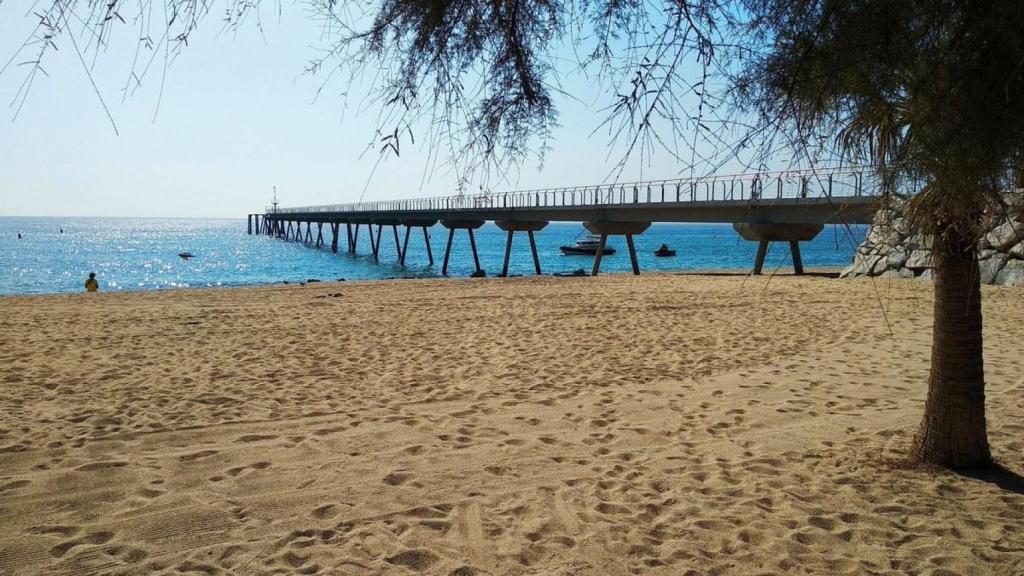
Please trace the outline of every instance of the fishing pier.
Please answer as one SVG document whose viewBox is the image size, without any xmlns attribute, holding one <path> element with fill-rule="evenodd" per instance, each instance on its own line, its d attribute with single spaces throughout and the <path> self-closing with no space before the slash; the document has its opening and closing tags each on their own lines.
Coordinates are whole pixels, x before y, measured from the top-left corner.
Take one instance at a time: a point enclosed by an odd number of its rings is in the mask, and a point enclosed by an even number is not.
<svg viewBox="0 0 1024 576">
<path fill-rule="evenodd" d="M 653 223 L 731 223 L 743 239 L 759 243 L 752 273 L 760 275 L 770 242 L 788 242 L 795 273 L 803 274 L 799 243 L 814 239 L 827 224 L 869 224 L 883 190 L 871 167 L 860 167 L 754 173 L 718 176 L 396 200 L 387 200 L 331 205 L 279 208 L 276 203 L 261 214 L 248 214 L 248 233 L 268 235 L 288 241 L 300 242 L 320 248 L 330 240 L 331 251 L 336 252 L 343 237 L 347 252 L 357 253 L 361 228 L 365 227 L 372 256 L 378 261 L 385 229 L 390 228 L 399 265 L 404 265 L 412 230 L 421 229 L 430 266 L 434 264 L 428 229 L 439 222 L 448 232 L 441 273 L 447 274 L 453 240 L 458 229 L 467 232 L 477 274 L 482 272 L 473 232 L 491 220 L 507 235 L 502 276 L 507 275 L 514 233 L 527 233 L 537 275 L 542 273 L 534 236 L 553 221 L 579 222 L 601 239 L 591 272 L 597 276 L 608 236 L 625 236 L 634 275 L 640 272 L 632 236 L 641 234 Z"/>
</svg>

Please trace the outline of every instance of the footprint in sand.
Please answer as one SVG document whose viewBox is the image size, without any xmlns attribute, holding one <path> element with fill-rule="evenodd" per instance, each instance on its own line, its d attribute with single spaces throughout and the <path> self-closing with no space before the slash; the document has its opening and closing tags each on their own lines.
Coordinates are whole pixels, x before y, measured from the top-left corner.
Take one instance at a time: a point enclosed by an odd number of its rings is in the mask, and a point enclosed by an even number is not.
<svg viewBox="0 0 1024 576">
<path fill-rule="evenodd" d="M 255 470 L 262 470 L 270 467 L 272 463 L 265 461 L 261 461 L 245 466 L 239 466 L 227 470 L 226 474 L 234 478 L 238 477 Z M 212 477 L 210 481 L 218 481 L 213 479 L 217 477 Z"/>
<path fill-rule="evenodd" d="M 15 490 L 26 486 L 30 484 L 30 481 L 26 480 L 17 480 L 0 486 L 0 493 L 11 490 Z"/>
<path fill-rule="evenodd" d="M 336 516 L 338 513 L 336 504 L 327 504 L 315 508 L 312 512 L 313 517 L 319 519 L 327 519 Z"/>
<path fill-rule="evenodd" d="M 87 534 L 80 538 L 64 542 L 53 547 L 49 551 L 50 555 L 56 558 L 60 558 L 64 556 L 73 548 L 80 545 L 101 545 L 111 540 L 114 536 L 113 532 L 104 531 L 100 531 Z"/>
<path fill-rule="evenodd" d="M 413 549 L 401 552 L 393 556 L 387 557 L 385 560 L 390 564 L 403 567 L 416 572 L 422 572 L 426 570 L 440 559 L 437 555 L 427 550 L 421 549 Z"/>
<path fill-rule="evenodd" d="M 404 484 L 415 478 L 413 474 L 404 472 L 392 472 L 383 478 L 384 483 L 392 486 L 396 486 Z"/>
<path fill-rule="evenodd" d="M 212 456 L 218 453 L 218 450 L 204 450 L 180 456 L 180 460 L 184 462 L 190 462 L 198 460 Z"/>
<path fill-rule="evenodd" d="M 247 435 L 244 435 L 236 439 L 237 442 L 248 443 L 272 440 L 276 439 L 280 436 L 277 435 L 259 434 L 251 434 Z"/>
<path fill-rule="evenodd" d="M 96 462 L 85 464 L 75 468 L 76 471 L 83 472 L 90 472 L 105 471 L 120 468 L 128 465 L 128 462 L 122 461 L 103 461 L 99 462 Z"/>
</svg>

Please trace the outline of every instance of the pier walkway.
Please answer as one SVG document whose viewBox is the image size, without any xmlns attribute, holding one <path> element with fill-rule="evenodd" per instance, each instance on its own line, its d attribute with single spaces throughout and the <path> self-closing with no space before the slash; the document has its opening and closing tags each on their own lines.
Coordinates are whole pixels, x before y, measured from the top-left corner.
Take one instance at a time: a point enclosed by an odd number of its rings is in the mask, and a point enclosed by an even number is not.
<svg viewBox="0 0 1024 576">
<path fill-rule="evenodd" d="M 799 243 L 813 239 L 827 223 L 848 224 L 869 223 L 882 191 L 871 166 L 772 172 L 463 195 L 285 208 L 269 207 L 265 213 L 248 215 L 248 232 L 325 247 L 324 225 L 328 227 L 331 249 L 337 252 L 343 228 L 347 251 L 357 251 L 360 228 L 366 226 L 374 259 L 379 258 L 383 228 L 391 228 L 398 261 L 403 266 L 412 229 L 421 227 L 430 265 L 435 264 L 427 229 L 439 222 L 449 231 L 441 271 L 446 275 L 455 231 L 463 228 L 468 234 L 477 273 L 482 273 L 473 232 L 489 220 L 508 233 L 502 275 L 507 275 L 514 232 L 527 232 L 537 275 L 542 271 L 533 236 L 552 221 L 582 222 L 590 232 L 600 237 L 600 245 L 591 274 L 598 275 L 604 246 L 609 235 L 625 235 L 634 274 L 640 274 L 632 236 L 643 233 L 653 222 L 731 223 L 743 239 L 759 242 L 753 273 L 760 274 L 770 242 L 789 242 L 795 273 L 803 274 Z M 404 227 L 404 238 L 400 240 L 399 227 Z"/>
</svg>

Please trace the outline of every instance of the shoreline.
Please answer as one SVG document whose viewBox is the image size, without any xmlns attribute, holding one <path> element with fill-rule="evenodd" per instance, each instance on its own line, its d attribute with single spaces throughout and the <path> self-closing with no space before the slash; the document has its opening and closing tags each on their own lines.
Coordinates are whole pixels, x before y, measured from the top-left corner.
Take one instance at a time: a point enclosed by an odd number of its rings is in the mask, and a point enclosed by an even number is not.
<svg viewBox="0 0 1024 576">
<path fill-rule="evenodd" d="M 285 280 L 268 283 L 241 284 L 233 285 L 108 290 L 100 289 L 99 294 L 170 293 L 188 291 L 251 289 L 279 287 L 304 286 L 312 284 L 335 285 L 339 284 L 354 285 L 408 281 L 434 280 L 439 281 L 462 280 L 504 280 L 534 278 L 582 278 L 591 277 L 589 273 L 584 276 L 575 276 L 568 274 L 545 273 L 539 276 L 531 274 L 512 275 L 507 277 L 491 276 L 480 278 L 473 278 L 469 276 L 442 276 L 400 277 L 373 279 L 321 279 L 298 281 Z M 709 277 L 720 276 L 752 276 L 749 269 L 733 268 L 686 270 L 673 271 L 657 270 L 641 273 L 642 276 L 664 277 L 673 276 Z M 805 275 L 809 277 L 828 277 L 834 274 L 837 278 L 843 267 L 837 266 L 811 266 L 805 268 Z M 73 292 L 19 293 L 0 294 L 0 299 L 29 297 L 68 296 L 85 293 L 84 289 Z M 766 278 L 776 276 L 796 277 L 791 270 L 783 268 L 777 271 L 767 271 L 762 275 Z M 601 272 L 600 277 L 633 276 L 629 271 Z"/>
</svg>

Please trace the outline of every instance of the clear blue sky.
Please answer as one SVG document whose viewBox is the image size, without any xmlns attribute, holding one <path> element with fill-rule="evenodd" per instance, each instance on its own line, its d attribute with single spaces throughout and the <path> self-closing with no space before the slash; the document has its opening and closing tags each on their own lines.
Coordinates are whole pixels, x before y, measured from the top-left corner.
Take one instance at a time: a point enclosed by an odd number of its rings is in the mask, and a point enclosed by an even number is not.
<svg viewBox="0 0 1024 576">
<path fill-rule="evenodd" d="M 0 202 L 0 215 L 237 217 L 262 210 L 276 185 L 284 206 L 355 201 L 366 188 L 366 199 L 444 195 L 455 191 L 456 175 L 442 169 L 423 180 L 429 157 L 421 142 L 417 149 L 403 149 L 401 158 L 389 158 L 374 171 L 378 152 L 366 149 L 374 134 L 377 109 L 361 100 L 366 87 L 352 86 L 349 99 L 339 96 L 346 87 L 334 82 L 313 102 L 322 78 L 302 75 L 306 63 L 315 56 L 321 30 L 305 16 L 302 4 L 283 5 L 281 20 L 265 12 L 263 37 L 253 25 L 232 36 L 216 37 L 219 15 L 215 10 L 168 70 L 163 95 L 159 99 L 162 59 L 158 58 L 140 90 L 122 102 L 122 93 L 135 45 L 133 28 L 121 25 L 110 48 L 100 55 L 92 72 L 121 133 L 116 136 L 66 36 L 58 40 L 60 51 L 51 53 L 45 67 L 50 77 L 39 77 L 18 116 L 11 104 L 27 69 L 13 66 L 0 79 Z M 603 117 L 601 109 L 612 100 L 581 80 L 573 84 L 582 102 L 561 101 L 561 124 L 541 172 L 535 162 L 524 165 L 511 181 L 492 185 L 497 190 L 605 182 L 622 150 L 609 150 L 606 131 L 590 136 Z M 33 26 L 35 17 L 25 15 L 26 3 L 0 2 L 0 65 L 13 55 Z M 664 155 L 656 155 L 644 162 L 634 158 L 621 177 L 625 179 L 674 177 L 685 169 Z"/>
</svg>

